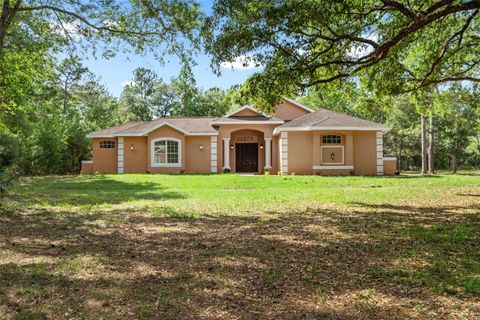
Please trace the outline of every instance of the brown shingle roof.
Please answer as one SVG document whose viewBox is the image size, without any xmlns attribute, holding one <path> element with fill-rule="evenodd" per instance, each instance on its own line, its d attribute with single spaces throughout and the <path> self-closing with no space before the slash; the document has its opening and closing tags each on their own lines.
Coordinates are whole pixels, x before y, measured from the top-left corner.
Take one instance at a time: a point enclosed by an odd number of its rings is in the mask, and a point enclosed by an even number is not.
<svg viewBox="0 0 480 320">
<path fill-rule="evenodd" d="M 139 125 L 144 123 L 146 122 L 139 121 L 135 122 L 131 122 L 124 124 L 93 132 L 89 134 L 96 135 L 111 135 L 115 133 L 130 129 L 131 128 Z"/>
<path fill-rule="evenodd" d="M 243 116 L 231 116 L 229 117 L 215 117 L 173 118 L 159 118 L 155 120 L 146 122 L 132 122 L 91 133 L 87 136 L 93 137 L 94 136 L 144 135 L 166 124 L 186 134 L 199 135 L 204 134 L 208 135 L 217 133 L 218 129 L 214 127 L 215 123 L 234 123 L 239 120 L 246 123 L 250 121 L 255 122 L 270 122 L 273 124 L 278 124 L 284 122 L 281 119 L 262 116 L 255 116 L 251 117 Z M 316 130 L 327 129 L 373 130 L 389 130 L 384 125 L 326 109 L 320 109 L 316 111 L 308 114 L 277 127 L 275 131 L 279 133 L 282 129 L 289 130 L 301 129 Z"/>
<path fill-rule="evenodd" d="M 325 109 L 320 109 L 316 111 L 308 114 L 284 124 L 278 127 L 279 130 L 286 128 L 308 127 L 312 129 L 333 128 L 331 127 L 348 128 L 360 128 L 376 130 L 386 130 L 388 128 L 382 124 L 347 115 L 347 114 L 337 112 Z"/>
<path fill-rule="evenodd" d="M 146 122 L 140 125 L 125 130 L 121 133 L 145 133 L 154 130 L 159 127 L 162 123 L 166 123 L 178 128 L 185 132 L 192 133 L 215 133 L 218 131 L 210 125 L 210 122 L 216 119 L 215 117 L 200 117 L 196 118 L 159 118 L 150 122 Z"/>
<path fill-rule="evenodd" d="M 199 134 L 203 133 L 208 134 L 217 133 L 216 129 L 210 125 L 211 121 L 217 119 L 214 117 L 199 117 L 195 118 L 159 118 L 152 121 L 144 122 L 132 122 L 102 130 L 90 133 L 89 135 L 140 135 L 145 134 L 158 128 L 164 124 L 170 125 L 179 130 L 189 134 Z"/>
<path fill-rule="evenodd" d="M 283 123 L 283 120 L 278 118 L 262 116 L 228 116 L 230 117 L 225 117 L 217 118 L 213 121 L 213 125 L 215 122 L 228 123 L 234 123 L 239 121 L 243 121 L 260 122 L 258 121 L 265 122 L 271 122 L 274 124 Z"/>
</svg>

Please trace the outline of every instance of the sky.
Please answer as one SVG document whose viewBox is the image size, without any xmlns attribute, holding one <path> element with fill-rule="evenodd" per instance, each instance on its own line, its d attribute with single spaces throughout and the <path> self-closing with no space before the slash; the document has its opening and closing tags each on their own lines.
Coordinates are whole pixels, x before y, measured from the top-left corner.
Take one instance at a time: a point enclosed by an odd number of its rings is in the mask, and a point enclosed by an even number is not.
<svg viewBox="0 0 480 320">
<path fill-rule="evenodd" d="M 148 68 L 154 71 L 166 82 L 179 73 L 181 66 L 179 59 L 173 56 L 168 56 L 163 64 L 159 62 L 151 55 L 142 56 L 140 55 L 119 53 L 116 57 L 109 59 L 89 57 L 84 60 L 84 64 L 94 74 L 101 77 L 102 81 L 114 96 L 120 96 L 123 86 L 128 83 L 133 77 L 133 70 L 139 67 L 143 67 Z M 226 89 L 230 88 L 233 84 L 241 84 L 252 74 L 258 69 L 251 67 L 244 67 L 239 63 L 223 63 L 220 77 L 214 74 L 210 66 L 210 57 L 204 54 L 194 57 L 197 64 L 192 70 L 198 86 L 207 89 L 213 87 L 218 87 Z"/>
<path fill-rule="evenodd" d="M 106 59 L 100 57 L 94 58 L 93 55 L 86 55 L 84 62 L 85 66 L 96 75 L 101 77 L 102 81 L 113 95 L 117 97 L 121 94 L 123 86 L 133 79 L 133 70 L 139 67 L 145 67 L 153 70 L 166 82 L 179 73 L 181 66 L 179 59 L 174 56 L 170 56 L 164 57 L 164 65 L 159 62 L 150 54 L 144 55 L 126 54 L 119 52 L 114 58 Z M 221 71 L 222 75 L 219 77 L 213 73 L 210 64 L 210 56 L 202 54 L 193 59 L 197 64 L 192 70 L 199 87 L 206 89 L 213 87 L 218 87 L 227 89 L 236 84 L 241 84 L 252 74 L 258 70 L 252 66 L 244 67 L 240 62 L 226 62 L 222 64 Z M 200 0 L 201 9 L 207 13 L 211 12 L 211 1 L 204 0 Z"/>
</svg>

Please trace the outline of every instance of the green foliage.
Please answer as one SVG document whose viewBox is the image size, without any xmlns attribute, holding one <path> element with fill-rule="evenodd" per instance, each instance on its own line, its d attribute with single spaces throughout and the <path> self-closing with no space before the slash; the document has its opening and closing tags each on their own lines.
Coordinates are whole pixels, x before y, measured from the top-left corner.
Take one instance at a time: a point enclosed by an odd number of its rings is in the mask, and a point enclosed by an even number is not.
<svg viewBox="0 0 480 320">
<path fill-rule="evenodd" d="M 19 153 L 18 140 L 12 133 L 8 133 L 8 129 L 0 124 L 0 201 L 5 192 L 7 187 L 11 185 L 16 179 L 17 175 L 15 171 L 12 167 L 13 163 L 18 159 Z"/>
<path fill-rule="evenodd" d="M 233 97 L 232 95 L 227 96 L 225 90 L 215 87 L 205 90 L 197 87 L 190 65 L 185 62 L 178 77 L 172 78 L 169 83 L 165 83 L 156 73 L 148 69 L 141 68 L 134 71 L 134 78 L 131 84 L 124 87 L 119 103 L 123 114 L 122 118 L 124 121 L 148 121 L 156 117 L 165 117 L 169 116 L 184 117 L 207 116 L 223 116 L 230 108 Z"/>
<path fill-rule="evenodd" d="M 439 113 L 438 121 L 439 125 L 439 138 L 438 149 L 446 154 L 449 161 L 447 163 L 455 173 L 458 166 L 470 157 L 466 154 L 467 147 L 471 144 L 473 139 L 478 133 L 478 118 L 477 114 L 479 106 L 479 102 L 478 93 L 459 87 L 452 87 L 450 90 L 439 93 L 434 101 Z"/>
<path fill-rule="evenodd" d="M 213 13 L 209 19 L 209 25 L 213 31 L 207 39 L 207 49 L 213 56 L 213 64 L 219 69 L 222 62 L 242 58 L 264 68 L 249 79 L 250 92 L 266 107 L 275 103 L 281 96 L 306 87 L 315 87 L 347 78 L 354 80 L 360 78 L 374 94 L 397 94 L 441 83 L 468 81 L 480 81 L 478 58 L 480 54 L 478 34 L 480 17 L 479 13 L 480 4 L 476 2 L 425 0 L 405 1 L 316 1 L 220 0 L 215 2 Z"/>
<path fill-rule="evenodd" d="M 442 169 L 451 168 L 453 160 L 457 161 L 459 166 L 472 167 L 478 167 L 480 158 L 480 139 L 478 115 L 479 111 L 478 88 L 474 86 L 463 87 L 459 86 L 445 87 L 435 92 L 428 90 L 417 91 L 413 93 L 393 96 L 369 91 L 366 87 L 354 82 L 346 82 L 341 85 L 329 84 L 319 88 L 308 90 L 306 95 L 297 98 L 303 103 L 316 109 L 324 108 L 349 114 L 373 121 L 386 124 L 390 129 L 384 138 L 384 154 L 395 156 L 399 159 L 399 167 L 403 170 L 416 170 L 421 164 L 420 123 L 420 113 L 429 114 L 432 110 L 435 121 L 436 149 L 435 161 L 437 167 Z"/>
</svg>

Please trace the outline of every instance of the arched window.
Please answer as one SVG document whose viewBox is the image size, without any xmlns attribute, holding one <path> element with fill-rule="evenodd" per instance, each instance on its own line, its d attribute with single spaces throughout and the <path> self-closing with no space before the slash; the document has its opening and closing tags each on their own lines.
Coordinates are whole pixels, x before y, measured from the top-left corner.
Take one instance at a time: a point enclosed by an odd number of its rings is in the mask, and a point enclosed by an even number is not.
<svg viewBox="0 0 480 320">
<path fill-rule="evenodd" d="M 181 167 L 181 140 L 174 138 L 159 138 L 151 141 L 151 163 L 152 167 Z"/>
<path fill-rule="evenodd" d="M 99 147 L 102 149 L 111 149 L 115 148 L 115 141 L 106 140 L 104 141 L 100 141 L 99 143 Z"/>
<path fill-rule="evenodd" d="M 325 144 L 341 144 L 342 142 L 342 137 L 339 135 L 331 134 L 327 134 L 329 135 L 323 135 L 322 138 L 322 143 Z"/>
</svg>

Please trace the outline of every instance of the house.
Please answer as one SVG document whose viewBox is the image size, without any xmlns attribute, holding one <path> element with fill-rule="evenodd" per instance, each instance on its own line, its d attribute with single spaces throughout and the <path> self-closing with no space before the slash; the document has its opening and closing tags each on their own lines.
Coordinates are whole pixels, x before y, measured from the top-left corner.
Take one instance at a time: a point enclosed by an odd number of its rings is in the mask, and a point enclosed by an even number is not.
<svg viewBox="0 0 480 320">
<path fill-rule="evenodd" d="M 93 161 L 82 161 L 82 173 L 186 173 L 216 173 L 224 171 L 258 173 L 266 172 L 287 174 L 317 174 L 332 175 L 343 174 L 374 175 L 394 174 L 396 170 L 396 159 L 383 156 L 383 134 L 388 129 L 383 125 L 325 109 L 314 111 L 292 99 L 286 99 L 283 103 L 275 107 L 273 115 L 269 116 L 248 105 L 240 108 L 222 117 L 162 118 L 147 122 L 132 122 L 88 134 L 93 146 Z"/>
</svg>

